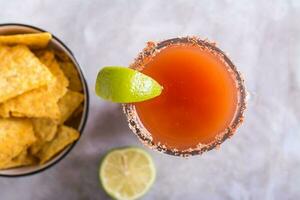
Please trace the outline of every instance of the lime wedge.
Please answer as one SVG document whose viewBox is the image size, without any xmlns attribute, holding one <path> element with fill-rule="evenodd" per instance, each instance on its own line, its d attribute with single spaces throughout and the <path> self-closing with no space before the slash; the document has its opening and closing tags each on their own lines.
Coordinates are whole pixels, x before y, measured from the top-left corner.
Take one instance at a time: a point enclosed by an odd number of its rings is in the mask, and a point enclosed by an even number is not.
<svg viewBox="0 0 300 200">
<path fill-rule="evenodd" d="M 128 147 L 124 148 L 118 149 L 113 150 L 106 154 L 101 163 L 99 173 L 99 177 L 103 188 L 109 196 L 115 199 L 122 200 L 133 200 L 142 197 L 149 189 L 153 183 L 155 179 L 155 169 L 154 164 L 149 154 L 143 150 L 139 148 L 133 147 Z"/>
<path fill-rule="evenodd" d="M 123 67 L 117 67 L 109 66 L 103 68 L 98 74 L 96 82 L 96 94 L 106 100 L 118 103 L 130 103 L 144 101 L 155 97 L 161 94 L 162 90 L 162 86 L 159 85 L 155 80 L 150 77 L 132 69 Z"/>
</svg>

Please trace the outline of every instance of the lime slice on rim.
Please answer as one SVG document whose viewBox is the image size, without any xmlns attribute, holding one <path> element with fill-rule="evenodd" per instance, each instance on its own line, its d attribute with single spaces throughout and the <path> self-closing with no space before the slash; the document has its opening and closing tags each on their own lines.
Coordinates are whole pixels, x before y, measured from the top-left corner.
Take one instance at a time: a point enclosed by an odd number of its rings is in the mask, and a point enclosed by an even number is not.
<svg viewBox="0 0 300 200">
<path fill-rule="evenodd" d="M 119 103 L 130 103 L 144 101 L 155 97 L 161 94 L 162 90 L 162 86 L 159 85 L 155 80 L 150 77 L 130 68 L 109 66 L 103 68 L 98 74 L 96 82 L 96 94 L 104 99 L 114 102 Z"/>
<path fill-rule="evenodd" d="M 106 192 L 109 195 L 113 198 L 119 200 L 133 200 L 142 197 L 149 189 L 154 182 L 156 173 L 155 169 L 154 164 L 149 154 L 145 151 L 139 148 L 133 147 L 126 147 L 128 148 L 115 149 L 106 154 L 101 163 L 99 173 L 99 177 L 103 188 Z"/>
</svg>

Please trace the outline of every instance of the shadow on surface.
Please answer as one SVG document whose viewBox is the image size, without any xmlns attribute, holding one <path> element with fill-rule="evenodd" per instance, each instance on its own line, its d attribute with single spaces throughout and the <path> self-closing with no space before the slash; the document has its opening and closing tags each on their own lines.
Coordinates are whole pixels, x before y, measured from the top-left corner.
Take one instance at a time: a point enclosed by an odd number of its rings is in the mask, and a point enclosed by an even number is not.
<svg viewBox="0 0 300 200">
<path fill-rule="evenodd" d="M 112 105 L 114 106 L 110 106 L 104 110 L 95 113 L 94 116 L 91 116 L 94 123 L 89 125 L 89 127 L 86 131 L 86 137 L 89 137 L 89 140 L 95 141 L 96 140 L 102 144 L 102 143 L 106 144 L 103 146 L 112 145 L 122 145 L 123 141 L 129 139 L 127 138 L 134 135 L 132 134 L 131 134 L 127 124 L 127 121 L 125 115 L 123 114 L 122 107 L 119 105 Z"/>
</svg>

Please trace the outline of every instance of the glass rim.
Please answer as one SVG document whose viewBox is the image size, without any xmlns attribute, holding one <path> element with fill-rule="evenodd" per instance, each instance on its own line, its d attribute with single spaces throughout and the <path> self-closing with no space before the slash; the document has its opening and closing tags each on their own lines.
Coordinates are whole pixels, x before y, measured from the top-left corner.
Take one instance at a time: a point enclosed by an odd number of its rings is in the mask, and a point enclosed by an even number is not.
<svg viewBox="0 0 300 200">
<path fill-rule="evenodd" d="M 244 80 L 241 74 L 236 67 L 224 52 L 215 45 L 215 43 L 212 43 L 207 40 L 202 40 L 196 36 L 188 36 L 186 37 L 179 37 L 166 40 L 157 43 L 153 42 L 148 42 L 147 45 L 130 66 L 130 68 L 140 71 L 144 68 L 145 63 L 149 62 L 159 51 L 172 45 L 193 45 L 198 46 L 201 48 L 207 49 L 211 52 L 218 55 L 222 60 L 228 68 L 232 72 L 238 93 L 238 99 L 237 108 L 233 117 L 227 128 L 217 134 L 214 140 L 208 144 L 202 144 L 195 148 L 191 148 L 184 150 L 180 150 L 168 148 L 166 145 L 159 143 L 154 143 L 152 139 L 151 133 L 146 129 L 141 121 L 134 105 L 135 104 L 123 104 L 123 110 L 127 118 L 128 123 L 129 127 L 132 131 L 139 139 L 143 144 L 150 148 L 170 155 L 186 157 L 194 155 L 200 155 L 203 153 L 219 147 L 225 140 L 231 137 L 235 134 L 236 130 L 242 123 L 244 119 L 244 112 L 246 108 L 247 100 L 247 93 L 245 87 Z"/>
</svg>

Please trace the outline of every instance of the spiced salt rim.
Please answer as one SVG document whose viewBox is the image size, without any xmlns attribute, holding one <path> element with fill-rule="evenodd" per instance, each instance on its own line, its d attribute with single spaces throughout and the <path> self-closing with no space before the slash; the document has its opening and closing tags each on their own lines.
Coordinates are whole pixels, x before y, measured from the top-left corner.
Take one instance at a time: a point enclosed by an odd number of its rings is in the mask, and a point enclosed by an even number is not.
<svg viewBox="0 0 300 200">
<path fill-rule="evenodd" d="M 242 124 L 244 117 L 244 112 L 246 108 L 246 98 L 247 94 L 242 76 L 235 66 L 224 52 L 217 47 L 215 43 L 210 42 L 206 40 L 202 40 L 195 36 L 183 37 L 170 39 L 162 41 L 157 43 L 153 42 L 148 42 L 147 45 L 130 66 L 130 68 L 140 71 L 142 71 L 146 65 L 148 63 L 152 60 L 155 55 L 165 48 L 166 48 L 172 45 L 188 45 L 197 46 L 201 48 L 202 50 L 207 51 L 219 57 L 219 58 L 225 65 L 234 78 L 238 92 L 238 102 L 236 111 L 234 116 L 229 126 L 225 130 L 220 133 L 216 134 L 215 140 L 208 144 L 203 144 L 199 143 L 195 148 L 191 148 L 184 150 L 180 150 L 169 148 L 166 145 L 159 142 L 154 143 L 151 133 L 145 128 L 140 120 L 137 112 L 135 108 L 134 104 L 123 104 L 123 110 L 127 118 L 129 127 L 138 137 L 142 143 L 150 148 L 170 155 L 186 157 L 193 155 L 199 155 L 207 151 L 217 148 L 228 138 L 234 135 L 237 128 Z"/>
</svg>

